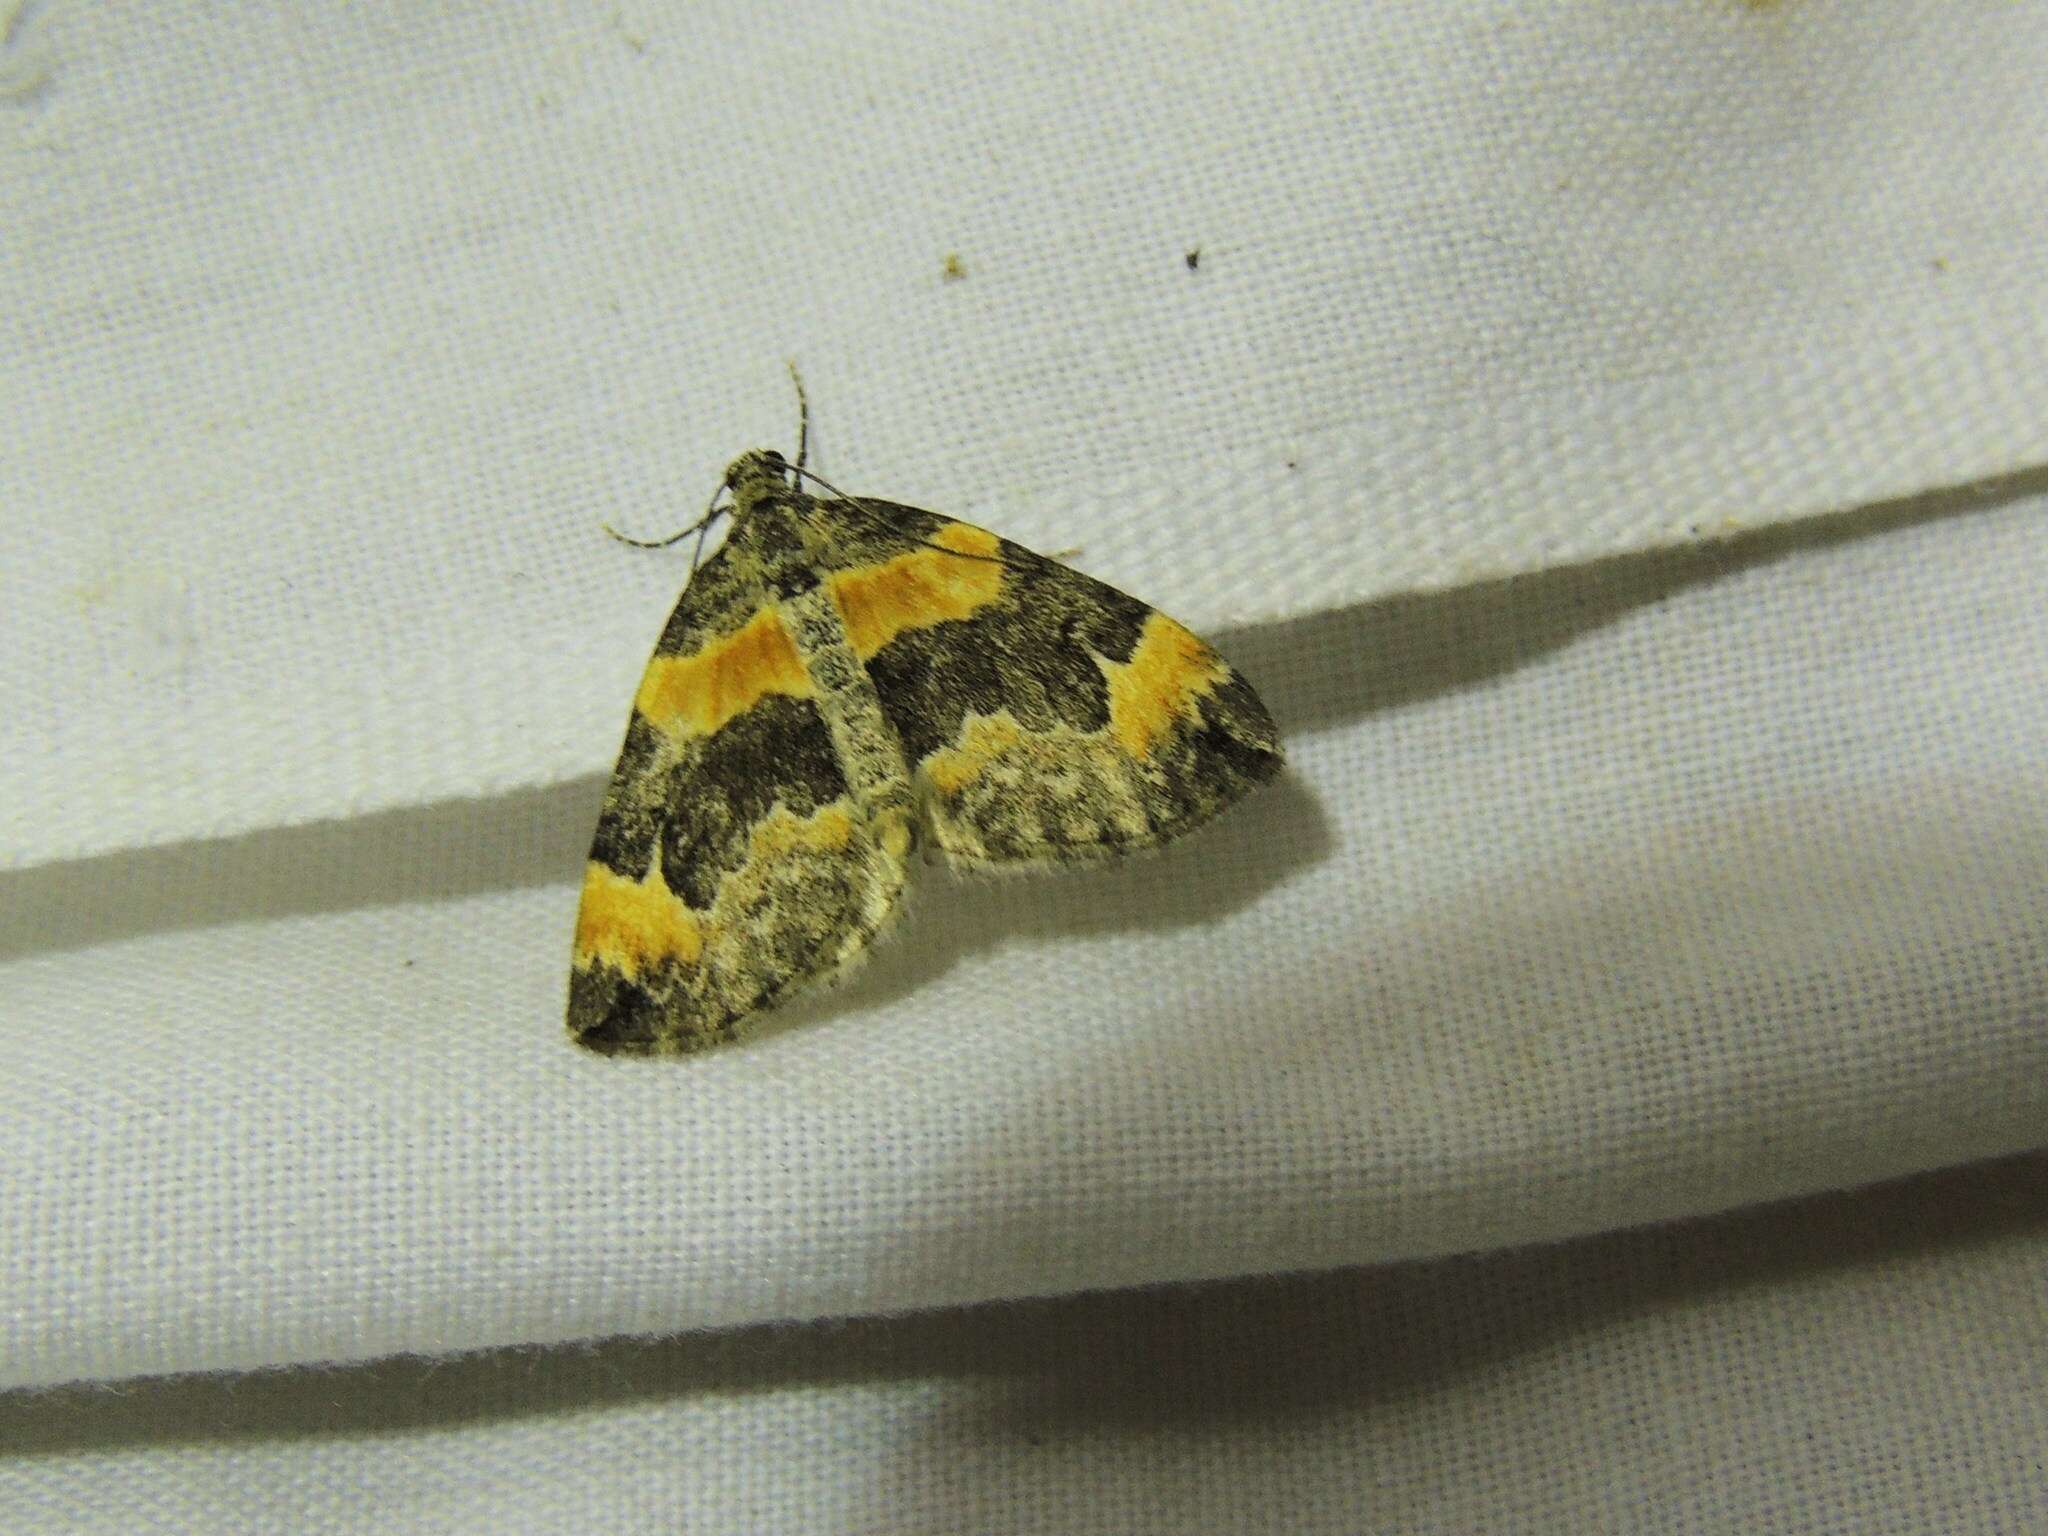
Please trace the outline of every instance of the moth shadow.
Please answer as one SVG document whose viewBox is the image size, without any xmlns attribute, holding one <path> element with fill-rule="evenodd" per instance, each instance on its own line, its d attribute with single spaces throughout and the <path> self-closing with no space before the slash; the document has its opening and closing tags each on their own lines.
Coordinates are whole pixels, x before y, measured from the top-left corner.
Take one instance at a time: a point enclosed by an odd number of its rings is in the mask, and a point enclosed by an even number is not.
<svg viewBox="0 0 2048 1536">
<path fill-rule="evenodd" d="M 1694 541 L 1492 578 L 1465 581 L 1441 590 L 1405 592 L 1287 620 L 1208 631 L 1205 636 L 1255 686 L 1289 741 L 1490 683 L 1685 594 L 1818 551 L 1881 537 L 1888 533 L 2011 505 L 2048 494 L 2048 468 L 1726 534 L 1698 532 Z"/>
<path fill-rule="evenodd" d="M 579 874 L 606 779 L 595 775 L 562 784 L 162 846 L 116 851 L 62 863 L 0 873 L 0 962 L 31 953 L 50 954 L 150 935 L 426 901 L 449 900 L 558 882 Z"/>
<path fill-rule="evenodd" d="M 935 861 L 917 867 L 896 918 L 867 954 L 864 965 L 832 986 L 796 997 L 762 1020 L 756 1034 L 780 1033 L 852 1008 L 883 1007 L 909 996 L 973 956 L 1006 944 L 1053 943 L 1120 933 L 1162 933 L 1216 924 L 1255 904 L 1262 896 L 1330 856 L 1337 845 L 1332 823 L 1307 782 L 1286 770 L 1212 823 L 1164 847 L 1087 865 L 1032 866 L 1013 872 L 963 871 Z"/>
</svg>

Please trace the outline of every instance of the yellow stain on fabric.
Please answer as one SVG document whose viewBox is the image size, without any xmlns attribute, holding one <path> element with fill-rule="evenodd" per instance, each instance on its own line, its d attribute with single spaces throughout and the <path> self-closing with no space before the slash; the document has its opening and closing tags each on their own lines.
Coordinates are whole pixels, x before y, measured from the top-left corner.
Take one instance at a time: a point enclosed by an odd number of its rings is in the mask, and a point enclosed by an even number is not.
<svg viewBox="0 0 2048 1536">
<path fill-rule="evenodd" d="M 639 712 L 658 728 L 675 737 L 708 736 L 770 694 L 812 697 L 815 687 L 777 610 L 767 607 L 736 632 L 689 656 L 656 656 L 647 667 L 634 703 Z"/>
<path fill-rule="evenodd" d="M 900 633 L 948 621 L 965 620 L 1001 596 L 1003 576 L 998 537 L 970 524 L 948 523 L 932 535 L 931 542 L 942 548 L 921 548 L 878 564 L 839 571 L 830 578 L 830 588 L 852 649 L 863 661 L 872 657 Z M 978 558 L 956 558 L 945 549 Z"/>
<path fill-rule="evenodd" d="M 639 881 L 619 874 L 594 859 L 587 864 L 575 939 L 575 961 L 579 966 L 603 960 L 630 978 L 639 978 L 666 961 L 694 964 L 702 950 L 703 938 L 697 917 L 669 888 L 661 876 L 659 856 Z"/>
<path fill-rule="evenodd" d="M 1109 686 L 1110 730 L 1120 746 L 1133 757 L 1144 761 L 1178 721 L 1198 719 L 1197 704 L 1230 676 L 1229 666 L 1193 633 L 1159 612 L 1151 613 L 1129 662 L 1120 663 L 1097 658 Z"/>
</svg>

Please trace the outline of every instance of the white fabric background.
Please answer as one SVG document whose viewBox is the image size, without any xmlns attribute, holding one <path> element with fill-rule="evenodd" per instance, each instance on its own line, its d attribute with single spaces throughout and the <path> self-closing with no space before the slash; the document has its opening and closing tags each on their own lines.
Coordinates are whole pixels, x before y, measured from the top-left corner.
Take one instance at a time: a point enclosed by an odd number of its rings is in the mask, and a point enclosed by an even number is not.
<svg viewBox="0 0 2048 1536">
<path fill-rule="evenodd" d="M 0 1441 L 21 1447 L 13 1486 L 29 1532 L 120 1529 L 334 1532 L 515 1530 L 976 1532 L 1291 1533 L 1538 1531 L 2020 1533 L 2037 1530 L 2048 1424 L 2038 1309 L 2048 1238 L 2048 1160 L 2034 1158 L 1663 1230 L 1610 1235 L 1555 1249 L 1193 1289 L 1159 1288 L 891 1320 L 771 1328 L 567 1352 L 385 1362 L 356 1370 L 164 1381 L 0 1401 Z"/>
<path fill-rule="evenodd" d="M 1899 1529 L 1999 1529 L 2041 1456 L 2038 1214 L 2038 1161 L 1982 1177 L 2019 1214 L 1869 1266 L 1825 1223 L 1807 1271 L 1762 1257 L 1743 1286 L 1687 1285 L 1641 1330 L 1595 1315 L 1596 1349 L 1518 1347 L 1530 1291 L 1633 1291 L 1667 1238 L 1603 1238 L 1555 1262 L 1510 1254 L 1415 1271 L 1036 1306 L 1019 1326 L 1056 1352 L 1128 1318 L 1194 1382 L 1249 1366 L 1213 1339 L 1275 1309 L 1370 1374 L 1381 1330 L 1418 1335 L 1408 1390 L 1176 1427 L 1089 1420 L 1086 1383 L 1044 1410 L 1061 1449 L 959 1470 L 992 1399 L 945 1382 L 998 1312 L 864 1325 L 926 1360 L 879 1386 L 814 1324 L 786 1354 L 773 1323 L 1495 1249 L 1860 1183 L 2048 1144 L 2048 541 L 2042 537 L 2048 14 L 1896 2 L 1629 8 L 659 7 L 333 12 L 27 6 L 0 37 L 0 492 L 0 857 L 0 1384 L 20 1387 L 749 1324 L 733 1341 L 606 1347 L 658 1402 L 596 1388 L 573 1352 L 461 1366 L 484 1421 L 412 1434 L 396 1367 L 283 1377 L 278 1402 L 358 1394 L 327 1434 L 193 1438 L 180 1419 L 215 1386 L 156 1386 L 127 1419 L 90 1394 L 0 1403 L 24 1449 L 0 1481 L 50 1529 L 347 1524 L 339 1489 L 361 1476 L 398 1529 L 500 1510 L 560 1530 L 597 1499 L 607 1528 L 892 1528 L 1087 1528 L 1113 1466 L 1139 1508 L 1246 1515 L 1188 1494 L 1227 1464 L 1346 1530 L 1362 1486 L 1438 1491 L 1436 1523 L 1572 1529 L 1645 1498 L 1670 1528 L 1748 1530 L 1784 1487 L 1855 1525 L 1862 1463 L 1914 1454 L 1933 1424 L 1968 1424 L 1882 1513 Z M 809 379 L 827 475 L 975 518 L 1081 563 L 1211 631 L 1268 695 L 1294 754 L 1290 778 L 1159 860 L 1079 877 L 932 892 L 860 983 L 787 1015 L 757 1046 L 680 1066 L 587 1060 L 557 1037 L 576 873 L 625 704 L 682 564 L 612 546 L 598 521 L 658 532 L 693 514 L 732 452 L 791 437 L 785 356 Z M 1734 1450 L 1694 1465 L 1700 1493 L 1572 1448 L 1615 1441 L 1644 1374 Z M 1901 1369 L 1922 1394 L 1902 1406 L 1881 1369 L 1901 1316 L 1920 1320 Z M 1838 1207 L 1911 1227 L 1926 1208 L 1898 1195 Z M 1737 1247 L 1763 1214 L 1667 1241 Z M 1816 1415 L 1840 1438 L 1839 1468 L 1810 1465 Z"/>
<path fill-rule="evenodd" d="M 962 883 L 937 872 L 896 938 L 851 987 L 786 1011 L 756 1044 L 684 1064 L 597 1059 L 560 1040 L 564 945 L 599 782 L 20 875 L 9 999 L 8 1230 L 30 1235 L 1 1256 L 12 1382 L 258 1365 L 900 1309 L 1099 1286 L 1397 1258 L 1554 1237 L 1878 1178 L 2037 1144 L 2048 1121 L 2048 754 L 2041 751 L 2048 553 L 2038 493 L 1965 513 L 1894 514 L 1484 587 L 1229 638 L 1290 738 L 1291 777 L 1159 858 L 1057 879 Z"/>
<path fill-rule="evenodd" d="M 819 408 L 824 471 L 840 483 L 986 520 L 1037 547 L 1083 546 L 1084 564 L 1207 628 L 1678 540 L 2014 469 L 2048 448 L 2045 22 L 2031 7 L 1702 3 L 1667 8 L 1045 6 L 436 6 L 401 23 L 342 11 L 37 6 L 17 31 L 43 82 L 10 104 L 0 220 L 20 301 L 5 306 L 8 536 L 0 571 L 9 642 L 0 857 L 18 864 L 552 782 L 606 767 L 633 679 L 682 569 L 604 540 L 600 519 L 663 532 L 695 513 L 736 451 L 793 435 L 784 358 L 800 360 Z"/>
</svg>

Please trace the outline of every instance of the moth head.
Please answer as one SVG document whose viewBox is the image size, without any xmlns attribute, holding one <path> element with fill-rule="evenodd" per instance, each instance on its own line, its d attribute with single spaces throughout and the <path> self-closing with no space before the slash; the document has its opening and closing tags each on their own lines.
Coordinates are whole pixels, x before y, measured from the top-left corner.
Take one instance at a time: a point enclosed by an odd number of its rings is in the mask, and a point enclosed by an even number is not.
<svg viewBox="0 0 2048 1536">
<path fill-rule="evenodd" d="M 736 515 L 744 516 L 755 504 L 787 491 L 789 484 L 789 465 L 779 453 L 773 450 L 752 450 L 735 459 L 726 470 L 725 484 L 734 497 Z"/>
</svg>

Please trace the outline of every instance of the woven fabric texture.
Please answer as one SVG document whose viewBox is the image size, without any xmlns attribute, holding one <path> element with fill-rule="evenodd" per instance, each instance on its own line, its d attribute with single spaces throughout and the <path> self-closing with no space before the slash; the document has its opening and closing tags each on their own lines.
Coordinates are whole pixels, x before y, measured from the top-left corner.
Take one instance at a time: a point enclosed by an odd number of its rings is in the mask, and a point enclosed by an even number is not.
<svg viewBox="0 0 2048 1536">
<path fill-rule="evenodd" d="M 444 5 L 399 24 L 292 8 L 30 7 L 17 27 L 0 176 L 10 303 L 0 308 L 7 517 L 0 527 L 0 864 L 25 864 L 559 782 L 604 768 L 635 673 L 682 567 L 606 541 L 600 521 L 659 534 L 693 517 L 733 454 L 794 435 L 784 358 L 800 362 L 818 407 L 822 469 L 840 484 L 986 522 L 1141 593 L 1199 627 L 1290 618 L 1368 599 L 1697 538 L 2009 471 L 2048 458 L 2047 12 L 1936 0 L 1546 13 L 1507 3 L 1438 7 L 1085 5 L 1020 19 L 1007 4 L 765 8 L 748 2 L 680 7 Z"/>
<path fill-rule="evenodd" d="M 1354 1533 L 1854 1531 L 1879 1536 L 2011 1536 L 2037 1527 L 2048 1419 L 2039 1281 L 2048 1260 L 2048 1160 L 2036 1157 L 1687 1225 L 1427 1264 L 1088 1297 L 565 1351 L 141 1383 L 117 1396 L 96 1388 L 0 1400 L 0 1486 L 21 1536 L 97 1531 L 452 1532 L 886 1532 L 904 1535 L 1242 1532 L 1329 1536 Z"/>
<path fill-rule="evenodd" d="M 1685 6 L 484 5 L 409 12 L 25 4 L 0 23 L 0 1389 L 0 1527 L 344 1530 L 358 1488 L 387 1528 L 792 1530 L 1356 1529 L 1363 1499 L 1389 1529 L 2000 1530 L 2041 1466 L 2038 1158 L 2048 1116 L 2048 10 L 1981 3 L 1697 0 Z M 980 521 L 1123 586 L 1208 633 L 1264 693 L 1290 744 L 1287 777 L 1161 856 L 1079 875 L 979 884 L 929 871 L 900 930 L 850 988 L 785 1010 L 756 1044 L 681 1064 L 596 1060 L 560 1038 L 581 857 L 636 677 L 687 564 L 616 545 L 692 519 L 734 453 L 794 438 L 788 357 L 810 386 L 817 466 L 839 484 Z M 393 1355 L 512 1349 L 451 1370 L 453 1414 Z M 1992 1157 L 2017 1160 L 1865 1197 L 1817 1194 Z M 136 1377 L 294 1367 L 266 1385 Z M 740 1329 L 581 1354 L 577 1340 Z M 1201 1408 L 1242 1381 L 1261 1412 Z"/>
<path fill-rule="evenodd" d="M 1085 874 L 979 883 L 931 872 L 899 933 L 850 987 L 784 1010 L 756 1043 L 679 1064 L 593 1059 L 560 1038 L 567 939 L 598 784 L 61 866 L 16 877 L 0 1161 L 6 1168 L 0 1355 L 15 1383 L 268 1364 L 901 1309 L 1090 1287 L 1399 1258 L 1570 1234 L 1894 1175 L 2037 1144 L 2048 1121 L 2048 787 L 2044 503 L 2038 494 L 1979 510 L 1895 515 L 1517 581 L 1227 638 L 1292 741 L 1290 777 L 1162 856 Z"/>
</svg>

